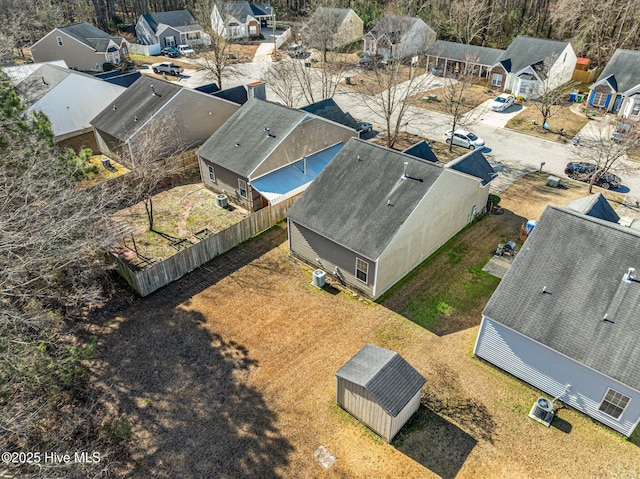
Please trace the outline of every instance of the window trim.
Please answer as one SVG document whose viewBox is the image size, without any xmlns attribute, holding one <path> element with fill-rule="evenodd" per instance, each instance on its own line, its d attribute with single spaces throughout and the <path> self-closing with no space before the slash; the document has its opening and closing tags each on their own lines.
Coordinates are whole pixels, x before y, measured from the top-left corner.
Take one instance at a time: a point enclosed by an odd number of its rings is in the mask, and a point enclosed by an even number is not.
<svg viewBox="0 0 640 479">
<path fill-rule="evenodd" d="M 598 411 L 614 419 L 619 421 L 621 417 L 631 401 L 631 397 L 629 397 L 622 393 L 610 387 L 609 387 L 606 392 L 601 401 L 598 408 Z M 620 403 L 615 403 L 607 399 L 610 393 L 613 393 L 614 397 L 617 393 L 617 395 L 621 396 L 621 400 L 627 399 L 624 407 L 620 407 Z M 602 408 L 605 406 L 605 402 L 612 407 L 619 409 L 621 410 L 617 417 L 611 414 Z"/>
<path fill-rule="evenodd" d="M 242 198 L 247 199 L 248 199 L 248 190 L 247 183 L 244 179 L 238 178 L 238 193 Z M 244 189 L 245 194 L 243 196 L 242 192 Z M 244 183 L 244 187 L 242 186 Z"/>
<path fill-rule="evenodd" d="M 355 267 L 355 278 L 359 281 L 365 284 L 368 284 L 368 276 L 369 262 L 368 262 L 361 258 L 357 257 L 356 256 Z M 364 263 L 362 264 L 366 265 L 366 269 L 364 270 L 358 267 L 359 266 L 359 262 Z M 365 278 L 364 280 L 360 278 L 358 274 L 359 272 L 363 273 Z"/>
<path fill-rule="evenodd" d="M 63 46 L 63 41 L 61 36 L 56 36 L 56 40 L 58 45 L 61 46 Z"/>
<path fill-rule="evenodd" d="M 216 179 L 215 172 L 213 165 L 207 165 L 208 171 L 209 180 L 214 183 L 216 183 Z"/>
<path fill-rule="evenodd" d="M 504 75 L 497 73 L 492 73 L 491 81 L 491 85 L 499 87 L 502 86 L 503 80 Z M 494 80 L 498 79 L 499 76 L 499 81 L 497 82 Z"/>
</svg>

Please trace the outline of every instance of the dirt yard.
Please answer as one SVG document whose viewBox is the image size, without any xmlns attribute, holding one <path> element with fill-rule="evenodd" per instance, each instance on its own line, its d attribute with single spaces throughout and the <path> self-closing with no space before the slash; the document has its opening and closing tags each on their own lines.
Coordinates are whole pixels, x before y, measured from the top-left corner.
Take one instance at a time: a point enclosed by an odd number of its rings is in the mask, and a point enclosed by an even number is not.
<svg viewBox="0 0 640 479">
<path fill-rule="evenodd" d="M 516 131 L 563 143 L 568 141 L 576 135 L 580 130 L 589 120 L 584 116 L 573 113 L 570 109 L 570 104 L 568 102 L 562 105 L 553 107 L 553 111 L 552 115 L 548 120 L 549 130 L 542 129 L 542 115 L 535 107 L 529 106 L 516 116 L 507 122 L 506 128 L 512 129 Z"/>
<path fill-rule="evenodd" d="M 412 104 L 415 106 L 444 113 L 448 113 L 448 107 L 443 98 L 446 94 L 446 86 L 441 88 L 433 89 L 419 94 L 412 97 Z M 485 101 L 496 97 L 499 93 L 481 85 L 471 85 L 465 90 L 461 114 L 467 113 L 481 104 Z M 436 95 L 437 100 L 428 101 L 429 95 Z"/>
<path fill-rule="evenodd" d="M 640 473 L 639 439 L 632 443 L 573 411 L 562 408 L 550 429 L 526 417 L 538 392 L 471 355 L 484 305 L 498 281 L 480 270 L 500 241 L 516 237 L 525 217 L 508 210 L 502 215 L 486 216 L 452 240 L 377 305 L 333 288 L 318 291 L 310 285 L 311 271 L 289 257 L 285 226 L 277 227 L 205 265 L 172 285 L 113 313 L 106 312 L 87 327 L 98 339 L 98 357 L 93 366 L 94 381 L 102 387 L 112 408 L 132 425 L 131 456 L 115 470 L 120 477 L 203 477 L 446 478 L 521 479 L 563 477 L 596 478 L 638 478 Z M 398 351 L 427 378 L 421 409 L 390 446 L 335 405 L 335 372 L 367 342 Z M 322 445 L 338 460 L 326 471 L 314 458 L 314 451 Z M 502 194 L 504 207 L 510 205 L 510 190 Z"/>
</svg>

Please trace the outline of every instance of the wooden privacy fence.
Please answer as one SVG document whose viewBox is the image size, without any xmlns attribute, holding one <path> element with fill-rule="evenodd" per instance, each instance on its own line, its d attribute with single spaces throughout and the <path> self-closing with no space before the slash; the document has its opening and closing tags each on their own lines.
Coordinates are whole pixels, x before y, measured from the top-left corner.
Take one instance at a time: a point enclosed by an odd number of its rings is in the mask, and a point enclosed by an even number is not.
<svg viewBox="0 0 640 479">
<path fill-rule="evenodd" d="M 176 280 L 219 255 L 224 253 L 261 232 L 275 225 L 284 219 L 288 209 L 296 200 L 297 196 L 286 199 L 276 205 L 263 208 L 231 226 L 207 237 L 170 257 L 153 264 L 145 269 L 137 270 L 132 270 L 127 262 L 113 254 L 109 255 L 116 263 L 118 272 L 137 293 L 143 297 Z"/>
</svg>

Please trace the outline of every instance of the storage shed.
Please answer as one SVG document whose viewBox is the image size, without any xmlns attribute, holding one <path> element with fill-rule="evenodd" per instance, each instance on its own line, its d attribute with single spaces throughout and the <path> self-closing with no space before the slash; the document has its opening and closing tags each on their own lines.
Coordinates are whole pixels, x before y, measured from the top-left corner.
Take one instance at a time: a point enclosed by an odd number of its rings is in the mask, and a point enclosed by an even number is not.
<svg viewBox="0 0 640 479">
<path fill-rule="evenodd" d="M 397 353 L 372 344 L 367 344 L 336 372 L 337 386 L 337 404 L 386 440 L 389 443 L 419 407 L 422 387 L 427 380 Z"/>
</svg>

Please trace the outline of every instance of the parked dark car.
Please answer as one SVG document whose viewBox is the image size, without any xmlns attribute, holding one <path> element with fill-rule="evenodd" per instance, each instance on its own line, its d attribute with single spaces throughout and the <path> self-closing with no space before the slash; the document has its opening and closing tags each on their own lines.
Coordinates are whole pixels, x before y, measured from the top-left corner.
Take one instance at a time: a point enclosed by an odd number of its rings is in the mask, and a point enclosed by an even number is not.
<svg viewBox="0 0 640 479">
<path fill-rule="evenodd" d="M 356 131 L 362 134 L 370 133 L 372 130 L 372 124 L 368 122 L 364 121 L 356 120 L 356 122 L 357 126 Z"/>
<path fill-rule="evenodd" d="M 621 180 L 617 175 L 607 172 L 597 172 L 595 164 L 583 162 L 571 162 L 566 165 L 565 170 L 565 174 L 570 178 L 585 182 L 590 182 L 595 173 L 597 176 L 594 184 L 605 189 L 617 189 L 621 184 Z"/>
<path fill-rule="evenodd" d="M 178 49 L 174 47 L 167 47 L 161 50 L 162 55 L 172 58 L 176 58 L 180 56 Z"/>
</svg>

